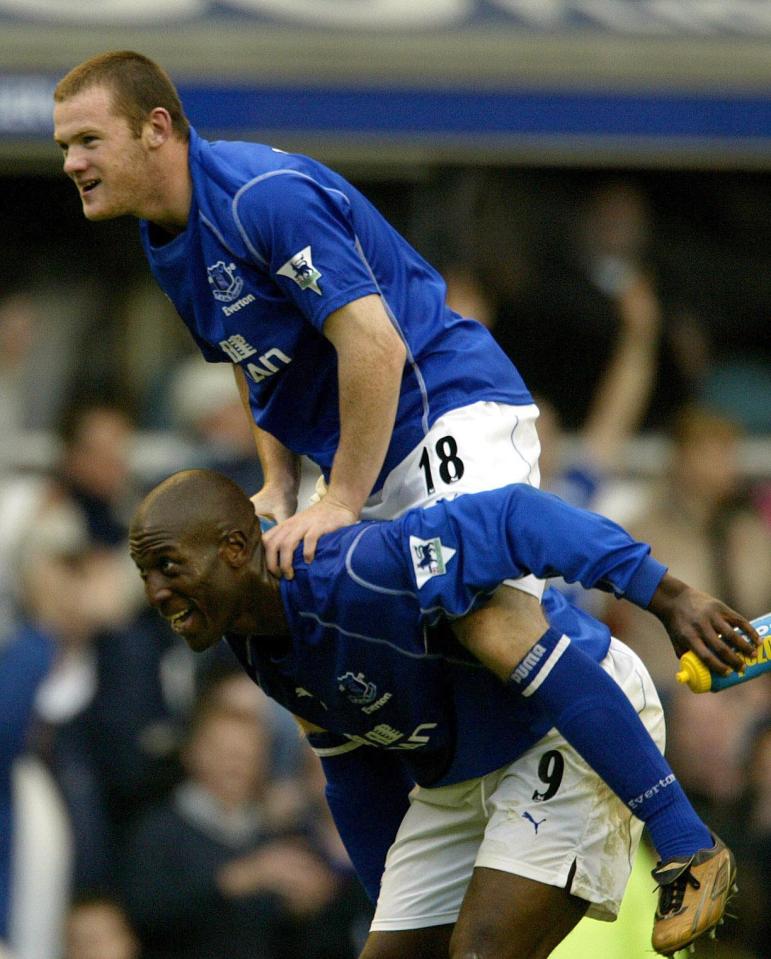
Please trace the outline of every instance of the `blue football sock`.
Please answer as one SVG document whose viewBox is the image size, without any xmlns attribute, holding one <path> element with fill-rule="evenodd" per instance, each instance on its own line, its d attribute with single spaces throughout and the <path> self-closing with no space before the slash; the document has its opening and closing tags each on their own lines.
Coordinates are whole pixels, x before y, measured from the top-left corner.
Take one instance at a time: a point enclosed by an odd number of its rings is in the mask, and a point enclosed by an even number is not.
<svg viewBox="0 0 771 959">
<path fill-rule="evenodd" d="M 602 667 L 565 636 L 550 628 L 538 641 L 513 671 L 507 685 L 525 697 L 531 696 L 566 740 L 646 826 L 660 859 L 691 855 L 700 849 L 712 847 L 713 839 L 691 805 L 670 767 L 624 692 Z"/>
</svg>

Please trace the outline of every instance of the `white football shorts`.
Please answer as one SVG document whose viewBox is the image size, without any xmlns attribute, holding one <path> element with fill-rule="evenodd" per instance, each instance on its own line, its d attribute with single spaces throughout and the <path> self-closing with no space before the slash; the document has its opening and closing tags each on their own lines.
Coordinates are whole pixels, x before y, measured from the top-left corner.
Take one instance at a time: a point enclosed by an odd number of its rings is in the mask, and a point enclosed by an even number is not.
<svg viewBox="0 0 771 959">
<path fill-rule="evenodd" d="M 514 763 L 480 778 L 438 788 L 415 787 L 410 796 L 410 806 L 388 855 L 372 930 L 395 931 L 455 923 L 474 866 L 492 868 L 562 888 L 590 903 L 587 915 L 610 922 L 616 918 L 644 826 L 566 742 L 554 728 Z M 660 749 L 664 751 L 665 731 L 663 710 L 649 673 L 636 653 L 614 638 L 602 666 L 624 690 Z"/>
<path fill-rule="evenodd" d="M 535 425 L 539 410 L 536 405 L 514 406 L 485 400 L 447 412 L 437 420 L 421 442 L 389 473 L 381 489 L 367 500 L 361 514 L 362 520 L 394 519 L 413 507 L 428 507 L 441 500 L 451 499 L 460 494 L 494 489 L 514 483 L 523 483 L 536 487 L 541 483 L 538 462 L 540 445 Z M 541 598 L 544 582 L 529 575 L 516 580 L 506 580 L 507 584 Z M 318 499 L 324 492 L 323 478 L 318 484 L 313 499 Z"/>
</svg>

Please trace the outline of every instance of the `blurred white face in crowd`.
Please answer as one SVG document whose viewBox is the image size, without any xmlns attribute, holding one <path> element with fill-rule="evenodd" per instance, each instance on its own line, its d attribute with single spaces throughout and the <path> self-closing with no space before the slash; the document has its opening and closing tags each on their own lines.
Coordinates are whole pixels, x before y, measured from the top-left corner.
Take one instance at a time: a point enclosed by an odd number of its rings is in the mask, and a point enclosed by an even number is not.
<svg viewBox="0 0 771 959">
<path fill-rule="evenodd" d="M 235 809 L 244 803 L 256 800 L 268 776 L 269 760 L 269 746 L 268 733 L 261 725 L 247 717 L 222 711 L 208 716 L 194 735 L 185 756 L 186 763 L 190 776 L 228 809 Z"/>
<path fill-rule="evenodd" d="M 76 907 L 67 920 L 65 959 L 139 959 L 139 948 L 137 940 L 123 915 L 117 907 L 105 902 L 84 904 Z"/>
<path fill-rule="evenodd" d="M 131 464 L 130 459 L 134 430 L 129 420 L 120 411 L 96 407 L 84 415 L 70 448 L 67 452 L 65 467 L 68 474 L 83 488 L 94 495 L 110 500 L 115 500 L 121 496 L 130 477 Z"/>
<path fill-rule="evenodd" d="M 128 214 L 140 216 L 153 189 L 150 158 L 143 136 L 135 136 L 126 118 L 115 114 L 112 109 L 112 92 L 104 86 L 91 86 L 65 101 L 56 103 L 54 109 L 54 138 L 64 153 L 64 171 L 74 182 L 80 195 L 84 215 L 90 220 L 105 220 Z"/>
<path fill-rule="evenodd" d="M 645 198 L 632 184 L 614 183 L 604 186 L 591 198 L 583 225 L 583 241 L 587 248 L 596 254 L 614 256 L 634 260 L 643 254 L 649 243 L 651 234 L 650 215 Z"/>
</svg>

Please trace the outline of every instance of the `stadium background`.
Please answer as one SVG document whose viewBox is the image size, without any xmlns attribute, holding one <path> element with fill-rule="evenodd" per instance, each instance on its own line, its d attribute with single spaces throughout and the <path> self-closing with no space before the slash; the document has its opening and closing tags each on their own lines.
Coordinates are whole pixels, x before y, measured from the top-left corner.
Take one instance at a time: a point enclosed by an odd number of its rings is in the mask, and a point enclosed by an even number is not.
<svg viewBox="0 0 771 959">
<path fill-rule="evenodd" d="M 624 183 L 645 197 L 653 225 L 652 247 L 698 306 L 712 352 L 707 371 L 675 397 L 706 402 L 741 425 L 740 465 L 768 524 L 771 469 L 771 10 L 764 0 L 300 0 L 108 0 L 88 6 L 77 0 L 0 0 L 0 301 L 21 297 L 37 315 L 23 375 L 3 378 L 1 426 L 0 481 L 5 489 L 56 466 L 56 420 L 75 395 L 120 395 L 138 427 L 131 460 L 137 486 L 188 461 L 193 446 L 169 414 L 169 372 L 192 352 L 161 297 L 149 285 L 133 222 L 87 224 L 74 191 L 61 175 L 58 151 L 51 141 L 51 92 L 58 77 L 78 61 L 104 49 L 138 49 L 161 62 L 176 80 L 192 123 L 206 136 L 255 139 L 325 159 L 359 185 L 425 255 L 450 275 L 481 285 L 498 331 L 527 271 L 548 270 L 550 251 L 565 238 L 584 199 L 604 183 Z M 664 472 L 669 452 L 666 430 L 674 405 L 665 383 L 659 384 L 641 430 L 630 439 L 602 504 L 624 520 L 636 516 L 637 496 Z M 769 953 L 734 930 L 720 954 L 761 958 Z M 546 376 L 563 382 L 572 378 L 571 357 L 552 352 Z M 565 449 L 575 446 L 578 423 L 568 422 Z M 771 703 L 767 696 L 756 716 L 767 721 Z M 767 887 L 759 891 L 761 913 L 770 905 Z"/>
</svg>

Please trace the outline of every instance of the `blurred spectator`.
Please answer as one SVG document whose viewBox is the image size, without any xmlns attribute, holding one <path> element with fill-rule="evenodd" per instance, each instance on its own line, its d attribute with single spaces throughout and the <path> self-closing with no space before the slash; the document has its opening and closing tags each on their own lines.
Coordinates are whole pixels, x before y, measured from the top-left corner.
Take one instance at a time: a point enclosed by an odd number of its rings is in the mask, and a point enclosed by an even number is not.
<svg viewBox="0 0 771 959">
<path fill-rule="evenodd" d="M 90 601 L 102 624 L 117 627 L 130 623 L 139 610 L 145 608 L 127 552 L 127 519 L 142 493 L 133 479 L 132 455 L 136 432 L 132 419 L 119 403 L 86 395 L 73 399 L 63 411 L 56 428 L 61 445 L 53 473 L 54 487 L 80 510 L 87 525 L 91 549 L 89 575 L 91 586 Z"/>
<path fill-rule="evenodd" d="M 54 479 L 11 483 L 10 507 L 34 498 L 56 500 L 80 527 L 81 541 L 77 557 L 72 560 L 70 588 L 48 588 L 39 571 L 29 579 L 25 603 L 51 614 L 50 632 L 56 651 L 54 666 L 37 694 L 35 748 L 50 768 L 64 797 L 74 836 L 72 881 L 75 888 L 109 888 L 114 881 L 116 847 L 129 820 L 145 806 L 166 795 L 180 775 L 176 752 L 195 694 L 195 668 L 191 652 L 178 643 L 168 627 L 147 608 L 126 548 L 125 512 L 132 508 L 136 494 L 130 462 L 135 427 L 123 409 L 106 400 L 85 398 L 72 401 L 60 420 L 62 450 Z M 23 543 L 29 532 L 22 523 L 15 535 Z M 6 563 L 2 578 L 12 578 L 11 563 Z M 28 511 L 27 527 L 34 522 L 34 507 Z"/>
<path fill-rule="evenodd" d="M 58 426 L 61 445 L 46 482 L 42 476 L 19 474 L 9 477 L 1 490 L 0 505 L 3 521 L 3 534 L 0 538 L 0 627 L 8 619 L 7 604 L 8 582 L 13 576 L 14 550 L 5 547 L 11 538 L 24 539 L 16 513 L 28 514 L 27 508 L 35 499 L 65 500 L 83 516 L 91 549 L 88 556 L 90 588 L 88 599 L 91 614 L 103 624 L 124 624 L 145 604 L 126 550 L 126 518 L 135 505 L 140 491 L 133 488 L 131 459 L 134 428 L 130 417 L 118 406 L 106 400 L 82 398 L 71 401 L 62 412 Z M 8 538 L 5 530 L 9 524 L 14 530 Z"/>
<path fill-rule="evenodd" d="M 541 413 L 538 426 L 542 449 L 539 463 L 543 487 L 551 489 L 575 505 L 586 506 L 594 500 L 601 480 L 617 467 L 624 443 L 639 429 L 651 399 L 659 357 L 662 320 L 661 306 L 651 279 L 639 266 L 619 265 L 613 283 L 615 318 L 608 337 L 607 357 L 595 362 L 596 374 L 586 398 L 584 418 L 579 421 L 576 412 L 570 417 L 578 442 L 569 462 L 565 463 L 562 440 L 563 418 L 548 389 L 535 393 Z M 463 315 L 474 317 L 490 328 L 503 347 L 511 347 L 511 358 L 517 363 L 517 347 L 512 345 L 504 318 L 495 316 L 495 307 L 478 277 L 470 270 L 457 265 L 446 272 L 448 305 Z M 521 343 L 526 352 L 529 344 Z"/>
<path fill-rule="evenodd" d="M 564 236 L 553 234 L 550 248 L 542 251 L 540 268 L 515 300 L 502 304 L 494 326 L 497 339 L 520 370 L 531 389 L 551 400 L 567 430 L 582 429 L 594 400 L 596 387 L 616 341 L 620 315 L 628 305 L 623 302 L 633 289 L 661 314 L 666 348 L 657 354 L 652 394 L 656 403 L 646 402 L 641 414 L 647 425 L 659 425 L 673 407 L 693 395 L 694 385 L 704 374 L 708 359 L 708 347 L 700 314 L 683 300 L 676 278 L 669 277 L 656 247 L 656 227 L 646 195 L 630 180 L 615 180 L 599 184 L 575 211 L 575 220 L 565 228 Z"/>
<path fill-rule="evenodd" d="M 77 650 L 90 633 L 81 564 L 88 547 L 85 529 L 78 513 L 65 502 L 48 500 L 42 492 L 14 554 L 17 561 L 15 590 L 18 612 L 17 628 L 8 635 L 0 654 L 0 699 L 3 704 L 0 811 L 3 821 L 0 830 L 0 938 L 10 936 L 20 959 L 39 959 L 51 953 L 53 929 L 58 934 L 70 877 L 69 843 L 56 833 L 56 826 L 62 822 L 62 811 L 43 770 L 19 768 L 19 759 L 28 747 L 28 736 L 34 725 L 36 706 L 54 671 L 59 670 L 75 688 L 88 683 L 88 668 L 82 672 L 76 667 Z M 34 929 L 30 925 L 30 895 L 34 896 Z M 41 882 L 39 857 L 45 857 L 45 878 Z"/>
<path fill-rule="evenodd" d="M 250 423 L 244 411 L 230 364 L 209 364 L 197 354 L 180 364 L 171 378 L 171 406 L 173 422 L 194 445 L 190 466 L 215 469 L 234 479 L 250 496 L 261 487 L 263 482 L 262 472 Z"/>
<path fill-rule="evenodd" d="M 15 294 L 0 301 L 0 394 L 3 398 L 0 408 L 0 436 L 7 438 L 20 432 L 25 425 L 24 405 L 26 397 L 26 377 L 28 373 L 28 360 L 34 343 L 37 315 L 32 297 Z"/>
<path fill-rule="evenodd" d="M 124 626 L 98 629 L 92 640 L 94 683 L 91 698 L 68 715 L 52 713 L 41 704 L 40 748 L 53 765 L 68 800 L 74 820 L 78 853 L 74 878 L 76 890 L 97 886 L 111 890 L 115 885 L 114 869 L 117 850 L 132 819 L 144 808 L 165 796 L 181 776 L 177 753 L 188 711 L 183 687 L 193 682 L 190 652 L 180 650 L 170 629 L 150 613 L 144 612 Z"/>
<path fill-rule="evenodd" d="M 619 466 L 624 445 L 638 429 L 651 396 L 659 347 L 661 317 L 659 305 L 649 282 L 642 274 L 634 274 L 617 290 L 618 325 L 606 365 L 601 369 L 587 408 L 586 417 L 575 434 L 576 442 L 569 458 L 565 457 L 559 413 L 547 397 L 536 396 L 541 412 L 537 426 L 542 448 L 540 462 L 542 487 L 556 493 L 574 505 L 590 509 L 595 503 L 602 485 Z"/>
<path fill-rule="evenodd" d="M 71 282 L 68 287 L 49 287 L 39 280 L 25 288 L 18 285 L 0 298 L 0 433 L 4 443 L 26 430 L 44 430 L 51 429 L 66 397 L 78 360 L 77 341 L 85 323 L 87 298 L 83 289 Z"/>
<path fill-rule="evenodd" d="M 267 816 L 264 799 L 269 786 L 269 732 L 242 714 L 204 703 L 194 721 L 183 757 L 187 775 L 169 800 L 141 816 L 125 847 L 125 892 L 131 915 L 150 959 L 241 959 L 289 959 L 298 955 L 313 956 L 313 942 L 303 936 L 311 921 L 335 899 L 339 880 L 321 856 L 300 834 L 276 834 Z"/>
<path fill-rule="evenodd" d="M 66 802 L 73 830 L 75 851 L 72 878 L 75 891 L 96 887 L 112 889 L 115 883 L 115 860 L 124 830 L 139 810 L 166 794 L 180 776 L 176 756 L 184 720 L 168 701 L 164 681 L 165 673 L 185 664 L 187 656 L 179 657 L 171 631 L 145 612 L 124 627 L 107 626 L 97 618 L 89 631 L 73 640 L 71 629 L 64 626 L 56 636 L 59 653 L 54 669 L 42 686 L 37 699 L 36 750 L 51 768 Z M 83 591 L 97 590 L 90 580 L 90 562 L 84 562 Z M 175 675 L 173 681 L 178 685 L 182 677 Z"/>
<path fill-rule="evenodd" d="M 307 922 L 306 937 L 314 946 L 304 946 L 303 955 L 315 959 L 334 959 L 358 955 L 366 940 L 373 909 L 353 869 L 328 808 L 324 794 L 326 782 L 320 761 L 311 750 L 292 716 L 264 693 L 244 672 L 239 663 L 229 657 L 213 661 L 205 674 L 200 696 L 209 708 L 234 712 L 263 727 L 270 737 L 271 777 L 263 797 L 266 818 L 274 831 L 301 830 L 313 843 L 335 874 L 338 885 L 336 895 L 319 915 Z"/>
<path fill-rule="evenodd" d="M 753 503 L 737 457 L 741 431 L 735 423 L 702 407 L 688 405 L 679 412 L 674 421 L 670 463 L 660 481 L 652 487 L 649 501 L 629 527 L 634 536 L 651 544 L 656 555 L 669 566 L 673 574 L 722 599 L 751 618 L 766 613 L 771 605 L 771 532 Z M 625 603 L 612 605 L 613 626 L 644 659 L 664 700 L 675 690 L 672 648 L 655 620 Z M 703 701 L 704 697 L 689 697 L 694 701 Z"/>
<path fill-rule="evenodd" d="M 304 799 L 303 819 L 307 824 L 308 833 L 334 872 L 337 880 L 336 893 L 325 908 L 310 922 L 307 937 L 314 942 L 313 948 L 303 953 L 313 959 L 337 959 L 357 957 L 364 946 L 374 910 L 354 870 L 338 832 L 325 798 L 326 779 L 319 759 L 308 747 L 304 740 L 303 765 L 297 779 L 297 784 Z"/>
<path fill-rule="evenodd" d="M 735 816 L 735 805 L 744 792 L 748 747 L 757 724 L 768 713 L 770 702 L 767 677 L 759 677 L 754 681 L 724 690 L 719 694 L 694 694 L 685 686 L 672 691 L 667 711 L 669 733 L 667 754 L 674 769 L 695 806 L 727 843 L 740 844 L 747 825 L 745 815 Z"/>
<path fill-rule="evenodd" d="M 84 513 L 92 542 L 103 547 L 122 546 L 126 538 L 127 518 L 135 504 L 139 492 L 132 488 L 131 465 L 131 448 L 136 432 L 129 414 L 120 406 L 108 401 L 86 397 L 73 400 L 64 411 L 58 423 L 58 433 L 61 444 L 57 473 L 59 481 Z"/>
<path fill-rule="evenodd" d="M 241 714 L 252 722 L 265 728 L 270 737 L 270 776 L 272 780 L 271 797 L 276 793 L 276 784 L 286 784 L 293 793 L 305 788 L 300 779 L 308 749 L 304 736 L 300 734 L 296 723 L 291 715 L 257 686 L 245 672 L 228 647 L 221 643 L 200 670 L 199 681 L 199 696 L 212 706 Z M 287 797 L 283 809 L 300 808 Z M 207 654 L 197 654 L 198 659 L 205 659 Z M 298 802 L 302 806 L 304 798 Z"/>
<path fill-rule="evenodd" d="M 661 323 L 660 307 L 649 282 L 643 274 L 634 274 L 618 289 L 617 304 L 619 324 L 607 364 L 600 372 L 585 420 L 574 434 L 572 444 L 567 454 L 558 412 L 548 399 L 535 395 L 540 411 L 538 428 L 541 445 L 541 487 L 558 495 L 574 506 L 598 511 L 612 484 L 623 459 L 624 446 L 639 429 L 653 389 L 659 346 Z M 601 618 L 608 599 L 598 592 L 584 590 L 578 585 L 558 580 L 553 583 L 574 602 Z"/>
<path fill-rule="evenodd" d="M 90 546 L 82 515 L 64 499 L 56 505 L 56 525 L 43 513 L 28 531 L 19 551 L 19 577 L 22 585 L 20 608 L 22 619 L 42 630 L 53 649 L 52 666 L 37 691 L 35 702 L 35 747 L 48 765 L 62 792 L 73 825 L 75 844 L 74 878 L 76 882 L 94 871 L 100 881 L 108 871 L 106 830 L 100 780 L 94 768 L 93 758 L 74 731 L 77 718 L 89 707 L 97 688 L 95 641 L 100 624 L 101 600 L 92 603 L 91 563 Z"/>
<path fill-rule="evenodd" d="M 70 907 L 67 918 L 63 959 L 141 959 L 139 942 L 120 903 L 109 896 L 101 894 L 84 894 L 75 898 Z"/>
<path fill-rule="evenodd" d="M 0 647 L 0 700 L 4 717 L 0 726 L 0 943 L 8 940 L 11 908 L 12 862 L 15 812 L 13 801 L 13 774 L 15 763 L 25 750 L 34 714 L 34 700 L 39 686 L 49 669 L 53 658 L 53 644 L 39 625 L 28 622 L 20 626 Z"/>
</svg>

